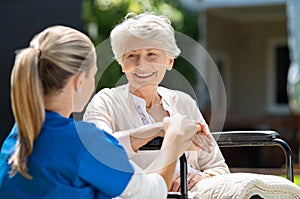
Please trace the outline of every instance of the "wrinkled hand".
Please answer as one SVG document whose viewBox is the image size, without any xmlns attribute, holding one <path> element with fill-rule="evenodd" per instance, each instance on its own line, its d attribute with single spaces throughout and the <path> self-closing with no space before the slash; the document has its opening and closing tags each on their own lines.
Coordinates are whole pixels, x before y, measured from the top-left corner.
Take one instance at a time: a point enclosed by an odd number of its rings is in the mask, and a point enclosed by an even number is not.
<svg viewBox="0 0 300 199">
<path fill-rule="evenodd" d="M 195 121 L 190 119 L 186 116 L 181 115 L 177 113 L 171 117 L 165 117 L 163 121 L 164 125 L 165 137 L 175 137 L 173 136 L 181 137 L 181 139 L 186 140 L 191 140 L 201 128 L 199 123 L 195 122 Z"/>
<path fill-rule="evenodd" d="M 206 123 L 195 122 L 201 127 L 198 130 L 197 134 L 194 136 L 192 138 L 193 145 L 192 145 L 187 149 L 190 150 L 203 150 L 209 152 L 212 150 L 215 143 L 214 139 L 211 134 L 209 129 Z"/>
<path fill-rule="evenodd" d="M 195 185 L 196 184 L 201 180 L 208 178 L 209 176 L 205 174 L 200 172 L 201 173 L 187 173 L 187 180 L 188 190 L 190 191 Z M 177 174 L 172 184 L 171 192 L 180 192 L 180 174 Z"/>
<path fill-rule="evenodd" d="M 196 134 L 197 133 L 200 126 L 199 124 L 185 116 L 184 116 L 177 113 L 171 117 L 168 117 L 164 118 L 163 123 L 164 123 L 163 128 L 165 132 L 164 140 L 161 147 L 161 151 L 165 151 L 169 155 L 168 159 L 170 159 L 170 162 L 175 161 L 191 146 L 193 145 L 192 140 L 192 139 Z M 163 150 L 166 149 L 168 150 Z"/>
</svg>

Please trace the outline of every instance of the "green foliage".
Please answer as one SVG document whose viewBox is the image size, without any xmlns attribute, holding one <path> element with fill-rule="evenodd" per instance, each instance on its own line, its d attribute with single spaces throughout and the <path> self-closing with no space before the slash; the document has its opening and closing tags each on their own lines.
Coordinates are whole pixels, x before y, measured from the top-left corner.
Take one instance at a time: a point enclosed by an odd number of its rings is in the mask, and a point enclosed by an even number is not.
<svg viewBox="0 0 300 199">
<path fill-rule="evenodd" d="M 115 61 L 113 61 L 106 69 L 103 74 L 99 80 L 97 85 L 96 87 L 96 91 L 98 91 L 102 89 L 103 88 L 110 88 L 115 87 L 115 85 L 123 74 L 121 71 L 121 68 L 119 64 Z"/>
<path fill-rule="evenodd" d="M 183 33 L 197 40 L 198 36 L 197 15 L 194 15 L 183 9 L 179 2 L 176 0 L 83 0 L 82 9 L 82 17 L 85 29 L 93 41 L 95 45 L 97 45 L 108 38 L 111 30 L 116 25 L 125 17 L 127 13 L 134 13 L 138 14 L 146 11 L 153 12 L 157 14 L 166 15 L 170 19 L 175 30 L 176 31 Z M 99 81 L 96 89 L 99 90 L 105 87 L 113 87 L 122 75 L 121 68 L 114 60 L 104 72 Z M 192 86 L 196 85 L 197 77 L 194 68 L 187 62 L 180 58 L 175 61 L 174 68 L 186 77 Z"/>
<path fill-rule="evenodd" d="M 300 187 L 300 176 L 299 175 L 295 175 L 294 178 L 294 183 Z"/>
</svg>

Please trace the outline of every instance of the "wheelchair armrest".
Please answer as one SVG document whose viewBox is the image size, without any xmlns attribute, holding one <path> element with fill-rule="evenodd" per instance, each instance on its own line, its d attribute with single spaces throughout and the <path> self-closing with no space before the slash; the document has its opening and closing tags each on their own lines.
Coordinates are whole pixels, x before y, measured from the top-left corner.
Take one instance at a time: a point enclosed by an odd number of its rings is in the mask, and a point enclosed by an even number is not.
<svg viewBox="0 0 300 199">
<path fill-rule="evenodd" d="M 212 132 L 212 135 L 217 142 L 220 146 L 231 145 L 229 146 L 236 145 L 243 145 L 243 144 L 247 145 L 253 143 L 262 143 L 267 142 L 280 137 L 278 133 L 274 131 L 225 131 L 223 132 Z"/>
<path fill-rule="evenodd" d="M 241 146 L 254 145 L 252 144 L 258 145 L 260 144 L 267 145 L 269 140 L 272 144 L 275 138 L 280 138 L 279 134 L 277 132 L 268 130 L 270 131 L 232 131 L 216 132 L 212 132 L 212 135 L 217 142 L 219 146 Z M 163 141 L 163 137 L 157 137 L 150 141 L 145 145 L 138 150 L 159 150 Z"/>
</svg>

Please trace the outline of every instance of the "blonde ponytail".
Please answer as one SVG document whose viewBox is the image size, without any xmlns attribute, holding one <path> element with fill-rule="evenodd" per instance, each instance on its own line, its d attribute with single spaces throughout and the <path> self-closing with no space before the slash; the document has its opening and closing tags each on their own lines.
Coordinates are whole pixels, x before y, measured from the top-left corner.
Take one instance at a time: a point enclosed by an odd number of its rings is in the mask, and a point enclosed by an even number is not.
<svg viewBox="0 0 300 199">
<path fill-rule="evenodd" d="M 15 119 L 18 126 L 18 140 L 15 153 L 11 157 L 9 161 L 12 165 L 11 175 L 15 175 L 18 170 L 24 177 L 31 179 L 31 177 L 27 171 L 27 160 L 33 149 L 33 145 L 40 132 L 45 117 L 42 86 L 38 70 L 40 50 L 31 48 L 28 48 L 23 50 L 17 55 L 14 67 L 12 71 L 11 80 L 11 92 L 12 108 Z"/>
</svg>

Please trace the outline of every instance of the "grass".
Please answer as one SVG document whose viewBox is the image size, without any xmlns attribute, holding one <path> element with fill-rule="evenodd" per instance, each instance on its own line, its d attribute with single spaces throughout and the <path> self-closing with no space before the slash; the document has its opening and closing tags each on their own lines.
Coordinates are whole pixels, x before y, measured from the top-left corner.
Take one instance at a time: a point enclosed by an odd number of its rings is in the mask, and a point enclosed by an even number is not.
<svg viewBox="0 0 300 199">
<path fill-rule="evenodd" d="M 294 178 L 294 183 L 298 185 L 300 188 L 300 175 L 295 175 Z"/>
</svg>

